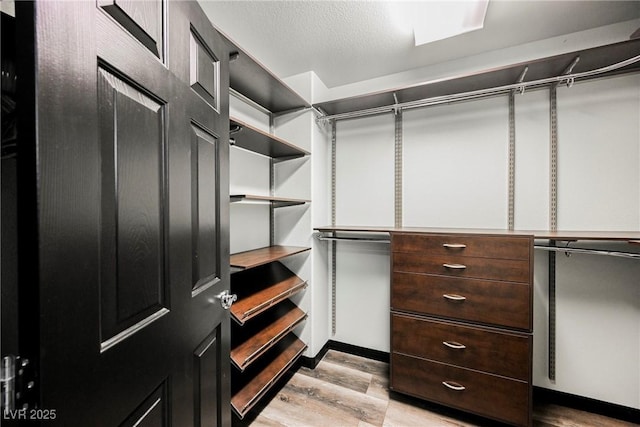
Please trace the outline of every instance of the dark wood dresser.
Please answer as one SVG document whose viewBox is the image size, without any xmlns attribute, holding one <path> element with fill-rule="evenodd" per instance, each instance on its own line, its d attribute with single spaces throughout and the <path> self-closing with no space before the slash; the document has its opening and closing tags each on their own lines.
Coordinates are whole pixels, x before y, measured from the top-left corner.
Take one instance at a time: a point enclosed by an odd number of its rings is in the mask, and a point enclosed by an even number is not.
<svg viewBox="0 0 640 427">
<path fill-rule="evenodd" d="M 391 232 L 391 389 L 400 392 L 511 424 L 522 426 L 531 425 L 532 389 L 532 314 L 533 236 L 462 233 L 446 234 Z"/>
</svg>

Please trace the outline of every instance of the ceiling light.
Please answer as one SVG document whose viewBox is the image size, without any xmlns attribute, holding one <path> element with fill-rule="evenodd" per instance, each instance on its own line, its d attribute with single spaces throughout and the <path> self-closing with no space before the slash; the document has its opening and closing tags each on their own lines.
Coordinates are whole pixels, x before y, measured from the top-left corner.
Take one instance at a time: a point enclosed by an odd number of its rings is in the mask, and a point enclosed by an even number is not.
<svg viewBox="0 0 640 427">
<path fill-rule="evenodd" d="M 396 22 L 405 29 L 409 28 L 413 29 L 416 46 L 444 39 L 483 28 L 485 18 L 489 0 L 466 0 L 438 1 L 424 0 L 422 1 L 410 1 L 390 2 L 391 15 Z"/>
</svg>

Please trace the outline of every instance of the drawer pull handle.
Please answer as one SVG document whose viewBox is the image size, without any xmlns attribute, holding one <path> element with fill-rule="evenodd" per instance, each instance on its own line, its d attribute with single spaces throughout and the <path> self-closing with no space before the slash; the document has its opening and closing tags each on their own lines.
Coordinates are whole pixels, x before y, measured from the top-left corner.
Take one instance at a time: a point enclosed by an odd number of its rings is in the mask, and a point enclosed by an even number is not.
<svg viewBox="0 0 640 427">
<path fill-rule="evenodd" d="M 459 270 L 466 269 L 466 266 L 462 264 L 450 264 L 447 263 L 443 264 L 443 267 L 450 269 L 455 269 Z"/>
<path fill-rule="evenodd" d="M 445 243 L 444 242 L 443 247 L 451 249 L 462 249 L 466 248 L 466 245 L 464 244 L 455 244 Z"/>
<path fill-rule="evenodd" d="M 459 391 L 464 391 L 466 388 L 460 384 L 450 381 L 443 381 L 442 384 L 448 388 L 452 390 Z"/>
<path fill-rule="evenodd" d="M 443 341 L 443 344 L 448 347 L 454 349 L 465 349 L 466 347 L 466 346 L 460 343 L 452 341 Z"/>
<path fill-rule="evenodd" d="M 452 300 L 455 301 L 462 301 L 466 300 L 466 297 L 460 295 L 454 294 L 445 294 L 442 296 L 446 299 Z"/>
</svg>

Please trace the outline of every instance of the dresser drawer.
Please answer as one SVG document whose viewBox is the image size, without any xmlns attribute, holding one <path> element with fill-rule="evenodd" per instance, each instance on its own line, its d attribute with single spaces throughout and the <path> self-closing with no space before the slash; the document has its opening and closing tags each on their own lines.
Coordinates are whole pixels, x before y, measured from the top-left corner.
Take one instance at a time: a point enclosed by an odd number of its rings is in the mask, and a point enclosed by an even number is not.
<svg viewBox="0 0 640 427">
<path fill-rule="evenodd" d="M 415 252 L 432 255 L 459 255 L 472 257 L 529 260 L 533 240 L 529 237 L 510 237 L 455 234 L 450 235 L 442 234 L 428 234 L 392 233 L 392 251 L 399 252 Z"/>
<path fill-rule="evenodd" d="M 402 315 L 392 314 L 391 330 L 393 351 L 404 354 L 512 378 L 524 381 L 529 381 L 531 376 L 529 358 L 531 353 L 532 339 L 530 335 L 509 333 L 488 329 Z"/>
<path fill-rule="evenodd" d="M 416 313 L 516 328 L 528 331 L 532 330 L 531 293 L 531 286 L 527 284 L 429 275 L 393 272 L 391 284 L 391 309 Z"/>
<path fill-rule="evenodd" d="M 417 253 L 402 253 L 392 252 L 392 267 L 394 272 L 406 272 L 444 275 L 454 277 L 465 277 L 483 279 L 530 283 L 530 262 L 526 260 L 493 259 L 455 256 L 457 255 L 441 256 L 429 256 Z"/>
<path fill-rule="evenodd" d="M 530 403 L 530 389 L 526 382 L 506 378 L 404 355 L 393 353 L 391 368 L 391 390 L 401 392 L 502 421 L 518 425 L 529 425 Z"/>
</svg>

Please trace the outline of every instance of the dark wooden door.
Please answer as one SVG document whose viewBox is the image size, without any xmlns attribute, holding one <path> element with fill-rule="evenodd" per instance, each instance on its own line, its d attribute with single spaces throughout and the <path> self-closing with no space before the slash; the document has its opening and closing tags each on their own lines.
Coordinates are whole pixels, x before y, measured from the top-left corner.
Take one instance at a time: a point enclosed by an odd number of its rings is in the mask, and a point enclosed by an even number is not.
<svg viewBox="0 0 640 427">
<path fill-rule="evenodd" d="M 67 426 L 211 426 L 229 424 L 229 316 L 216 296 L 229 288 L 228 196 L 228 52 L 196 1 L 101 1 L 16 3 L 22 50 L 20 89 L 25 102 L 19 125 L 26 142 L 20 153 L 20 221 L 21 351 L 37 364 L 34 400 L 41 410 L 34 416 L 51 418 L 55 411 L 55 424 Z"/>
</svg>

